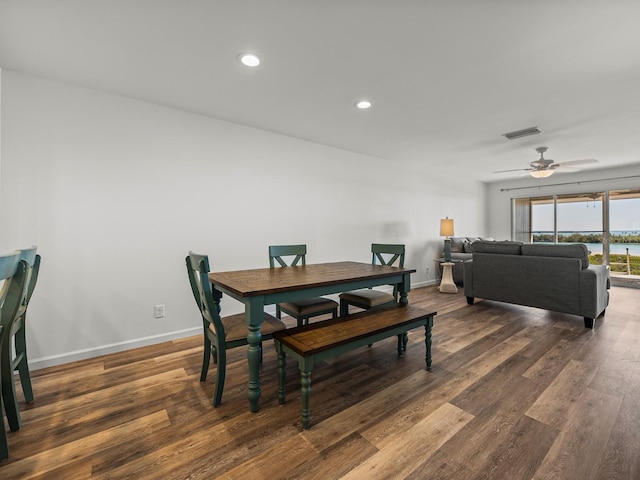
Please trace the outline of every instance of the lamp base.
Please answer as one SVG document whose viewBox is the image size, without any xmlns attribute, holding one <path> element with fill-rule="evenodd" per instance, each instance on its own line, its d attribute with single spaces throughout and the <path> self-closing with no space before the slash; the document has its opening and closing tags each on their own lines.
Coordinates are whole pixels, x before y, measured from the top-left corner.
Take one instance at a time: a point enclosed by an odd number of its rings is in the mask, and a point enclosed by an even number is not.
<svg viewBox="0 0 640 480">
<path fill-rule="evenodd" d="M 451 241 L 448 237 L 444 241 L 444 261 L 447 262 L 451 262 Z"/>
<path fill-rule="evenodd" d="M 441 264 L 443 268 L 442 273 L 442 279 L 440 285 L 438 289 L 440 293 L 457 293 L 458 291 L 453 279 L 452 270 L 454 263 L 449 262 L 445 262 Z"/>
</svg>

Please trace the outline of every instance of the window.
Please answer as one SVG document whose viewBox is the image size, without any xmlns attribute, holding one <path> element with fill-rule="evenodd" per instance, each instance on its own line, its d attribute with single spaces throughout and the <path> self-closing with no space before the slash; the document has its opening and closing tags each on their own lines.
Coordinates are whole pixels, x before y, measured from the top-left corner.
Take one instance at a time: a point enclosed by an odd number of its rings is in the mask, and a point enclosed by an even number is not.
<svg viewBox="0 0 640 480">
<path fill-rule="evenodd" d="M 602 263 L 610 265 L 612 273 L 631 275 L 640 275 L 640 189 L 545 196 L 513 199 L 512 239 L 526 242 L 573 243 L 585 243 L 590 251 L 590 263 Z"/>
</svg>

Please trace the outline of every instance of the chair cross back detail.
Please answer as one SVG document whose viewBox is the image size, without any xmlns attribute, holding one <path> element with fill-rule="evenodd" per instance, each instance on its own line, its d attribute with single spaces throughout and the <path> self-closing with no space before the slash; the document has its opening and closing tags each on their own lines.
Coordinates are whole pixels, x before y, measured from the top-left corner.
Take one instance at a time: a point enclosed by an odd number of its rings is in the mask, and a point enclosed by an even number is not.
<svg viewBox="0 0 640 480">
<path fill-rule="evenodd" d="M 377 264 L 389 266 L 393 266 L 398 260 L 398 267 L 404 267 L 405 247 L 404 245 L 388 244 L 372 244 L 372 264 Z M 382 255 L 391 255 L 391 257 L 387 259 Z"/>
<path fill-rule="evenodd" d="M 304 267 L 306 264 L 306 259 L 307 247 L 303 243 L 302 245 L 287 245 L 269 246 L 269 251 L 270 267 L 274 269 L 276 261 L 281 267 L 292 266 L 297 266 L 299 262 Z M 288 261 L 282 258 L 283 257 L 287 257 Z"/>
</svg>

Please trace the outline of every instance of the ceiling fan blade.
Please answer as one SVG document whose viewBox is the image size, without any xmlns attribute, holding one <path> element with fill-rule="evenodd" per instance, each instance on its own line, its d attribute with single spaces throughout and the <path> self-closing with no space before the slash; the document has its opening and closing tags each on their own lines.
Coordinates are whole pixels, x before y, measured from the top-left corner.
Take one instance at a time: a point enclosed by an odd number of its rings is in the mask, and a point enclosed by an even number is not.
<svg viewBox="0 0 640 480">
<path fill-rule="evenodd" d="M 592 163 L 596 163 L 598 161 L 595 159 L 581 159 L 579 160 L 574 160 L 563 162 L 556 164 L 559 166 L 566 166 L 583 165 Z"/>
<path fill-rule="evenodd" d="M 508 172 L 523 171 L 527 171 L 534 170 L 530 168 L 522 169 L 524 168 L 520 168 L 518 169 L 511 169 L 509 170 L 495 171 L 491 173 L 503 173 Z"/>
</svg>

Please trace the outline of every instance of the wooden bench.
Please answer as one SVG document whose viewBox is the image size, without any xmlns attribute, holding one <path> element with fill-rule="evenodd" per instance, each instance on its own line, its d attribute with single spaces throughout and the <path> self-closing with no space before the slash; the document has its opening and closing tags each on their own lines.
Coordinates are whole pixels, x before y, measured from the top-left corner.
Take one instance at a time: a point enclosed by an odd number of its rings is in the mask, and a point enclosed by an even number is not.
<svg viewBox="0 0 640 480">
<path fill-rule="evenodd" d="M 285 402 L 286 358 L 287 354 L 297 360 L 301 374 L 302 428 L 307 430 L 310 425 L 310 414 L 311 372 L 315 363 L 323 360 L 378 341 L 393 336 L 398 336 L 398 354 L 402 355 L 403 343 L 400 339 L 407 331 L 420 326 L 425 326 L 426 364 L 427 370 L 431 370 L 431 332 L 435 313 L 414 306 L 393 304 L 387 307 L 382 307 L 338 318 L 275 332 L 273 336 L 278 354 L 279 402 L 282 406 Z"/>
</svg>

